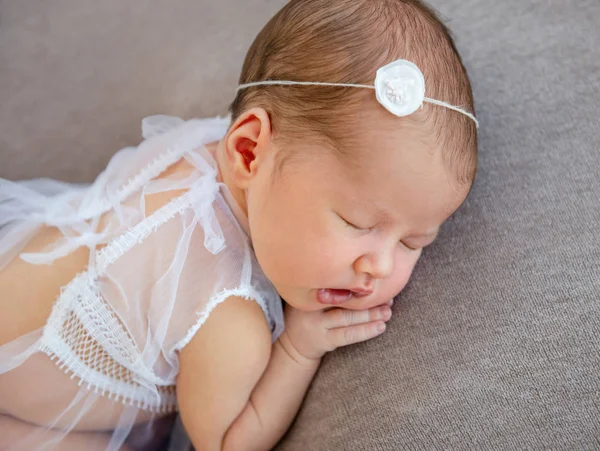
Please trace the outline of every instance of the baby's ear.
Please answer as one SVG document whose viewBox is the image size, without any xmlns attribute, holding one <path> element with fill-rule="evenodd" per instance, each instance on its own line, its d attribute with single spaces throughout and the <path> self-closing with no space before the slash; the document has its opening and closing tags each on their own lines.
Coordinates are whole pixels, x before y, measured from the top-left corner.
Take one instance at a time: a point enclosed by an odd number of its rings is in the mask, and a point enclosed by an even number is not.
<svg viewBox="0 0 600 451">
<path fill-rule="evenodd" d="M 248 183 L 256 173 L 258 167 L 268 156 L 273 149 L 271 122 L 268 114 L 263 108 L 252 108 L 241 115 L 231 126 L 225 139 L 226 155 L 234 181 L 239 188 L 245 189 Z"/>
</svg>

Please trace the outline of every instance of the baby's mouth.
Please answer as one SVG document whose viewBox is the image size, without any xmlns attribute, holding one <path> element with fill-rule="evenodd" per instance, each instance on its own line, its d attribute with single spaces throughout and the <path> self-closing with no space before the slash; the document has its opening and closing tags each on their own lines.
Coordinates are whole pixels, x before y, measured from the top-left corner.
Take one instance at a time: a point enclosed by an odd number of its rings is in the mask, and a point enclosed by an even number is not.
<svg viewBox="0 0 600 451">
<path fill-rule="evenodd" d="M 338 305 L 346 302 L 353 298 L 357 298 L 364 297 L 368 296 L 373 293 L 373 290 L 368 290 L 358 289 L 354 290 L 342 289 L 334 289 L 330 288 L 328 289 L 319 289 L 317 292 L 317 301 L 322 304 L 329 305 Z"/>
</svg>

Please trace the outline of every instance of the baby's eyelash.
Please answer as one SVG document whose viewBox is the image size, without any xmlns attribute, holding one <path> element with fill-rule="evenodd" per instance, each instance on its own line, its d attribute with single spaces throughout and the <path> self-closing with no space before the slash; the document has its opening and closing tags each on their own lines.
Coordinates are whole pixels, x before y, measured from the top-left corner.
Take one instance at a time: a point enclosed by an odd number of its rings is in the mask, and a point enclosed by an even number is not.
<svg viewBox="0 0 600 451">
<path fill-rule="evenodd" d="M 340 219 L 342 219 L 347 226 L 360 231 L 365 231 L 370 229 L 368 228 L 366 228 L 360 227 L 353 223 L 349 221 L 339 214 L 337 214 Z"/>
<path fill-rule="evenodd" d="M 406 248 L 411 251 L 417 251 L 421 249 L 420 247 L 418 248 L 413 247 L 409 246 L 402 241 L 400 241 L 400 245 L 401 244 Z"/>
<path fill-rule="evenodd" d="M 362 228 L 350 222 L 343 218 L 342 218 L 346 225 L 352 228 L 359 230 L 363 230 Z"/>
</svg>

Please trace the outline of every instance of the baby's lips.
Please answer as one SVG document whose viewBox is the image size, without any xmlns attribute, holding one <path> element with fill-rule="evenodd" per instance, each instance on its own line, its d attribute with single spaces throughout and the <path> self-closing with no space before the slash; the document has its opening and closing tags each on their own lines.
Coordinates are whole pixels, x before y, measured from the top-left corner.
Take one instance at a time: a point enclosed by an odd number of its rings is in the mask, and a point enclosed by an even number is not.
<svg viewBox="0 0 600 451">
<path fill-rule="evenodd" d="M 336 289 L 320 289 L 317 293 L 317 301 L 322 304 L 329 305 L 338 305 L 348 301 L 352 298 L 352 292 L 348 290 Z"/>
</svg>

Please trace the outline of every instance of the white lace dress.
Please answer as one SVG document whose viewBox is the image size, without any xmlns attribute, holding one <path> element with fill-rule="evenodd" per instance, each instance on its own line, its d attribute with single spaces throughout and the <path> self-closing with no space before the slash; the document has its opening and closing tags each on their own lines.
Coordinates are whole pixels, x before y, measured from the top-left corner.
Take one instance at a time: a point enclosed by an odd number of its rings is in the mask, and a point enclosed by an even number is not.
<svg viewBox="0 0 600 451">
<path fill-rule="evenodd" d="M 46 265 L 84 246 L 90 249 L 89 265 L 61 290 L 44 327 L 0 347 L 0 375 L 13 371 L 37 355 L 50 358 L 80 386 L 69 405 L 51 424 L 57 430 L 67 431 L 85 429 L 80 423 L 86 414 L 108 400 L 119 407 L 117 424 L 107 449 L 119 449 L 145 411 L 150 419 L 176 410 L 175 381 L 179 368 L 178 353 L 192 338 L 208 317 L 214 307 L 230 296 L 241 296 L 257 302 L 265 313 L 275 340 L 283 328 L 283 314 L 280 298 L 259 267 L 252 250 L 244 218 L 224 184 L 219 183 L 216 163 L 204 145 L 222 139 L 230 122 L 221 118 L 188 121 L 166 116 L 153 116 L 143 121 L 144 141 L 136 148 L 125 148 L 114 156 L 104 172 L 90 185 L 73 185 L 50 180 L 12 182 L 0 179 L 0 271 L 16 257 L 33 264 Z M 59 228 L 62 237 L 38 254 L 22 254 L 22 249 L 43 225 Z M 181 195 L 147 216 L 144 196 L 173 190 L 183 190 Z M 184 176 L 157 177 L 182 158 L 194 169 Z M 45 449 L 61 449 L 59 433 Z M 20 449 L 28 449 L 26 436 Z"/>
</svg>

